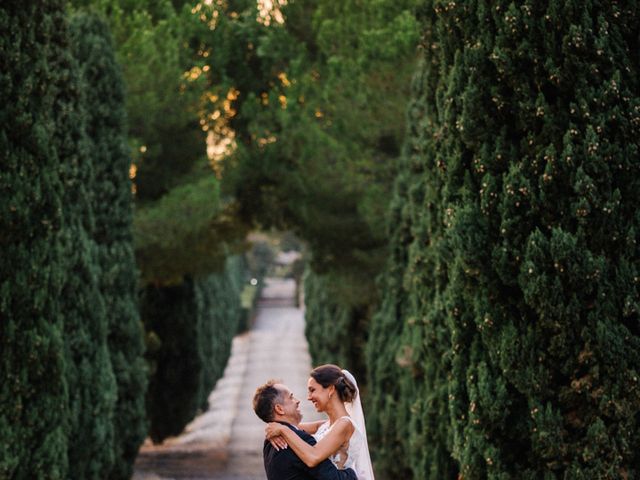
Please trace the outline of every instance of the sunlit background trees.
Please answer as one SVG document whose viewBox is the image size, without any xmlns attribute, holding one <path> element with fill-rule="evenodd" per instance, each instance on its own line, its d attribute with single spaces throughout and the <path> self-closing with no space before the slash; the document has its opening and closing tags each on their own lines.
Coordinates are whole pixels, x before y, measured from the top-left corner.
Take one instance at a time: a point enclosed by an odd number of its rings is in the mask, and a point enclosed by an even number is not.
<svg viewBox="0 0 640 480">
<path fill-rule="evenodd" d="M 147 435 L 156 443 L 179 432 L 206 404 L 206 396 L 224 370 L 233 336 L 248 325 L 252 306 L 273 251 L 259 232 L 292 232 L 281 242 L 303 247 L 306 266 L 294 274 L 304 282 L 308 339 L 314 363 L 334 362 L 353 370 L 362 381 L 375 469 L 379 478 L 452 479 L 554 479 L 633 478 L 638 475 L 638 315 L 637 180 L 640 100 L 638 96 L 638 6 L 636 2 L 448 2 L 419 0 L 173 0 L 75 0 L 71 2 L 30 1 L 0 7 L 2 145 L 0 259 L 0 478 L 129 478 L 138 447 Z"/>
</svg>

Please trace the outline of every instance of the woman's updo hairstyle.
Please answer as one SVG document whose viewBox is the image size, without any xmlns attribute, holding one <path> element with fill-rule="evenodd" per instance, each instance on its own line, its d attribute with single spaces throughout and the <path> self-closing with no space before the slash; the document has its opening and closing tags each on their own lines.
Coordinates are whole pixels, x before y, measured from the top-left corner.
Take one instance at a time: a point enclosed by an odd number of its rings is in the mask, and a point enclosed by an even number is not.
<svg viewBox="0 0 640 480">
<path fill-rule="evenodd" d="M 313 369 L 310 375 L 314 380 L 325 388 L 329 387 L 331 385 L 335 386 L 336 390 L 341 401 L 346 402 L 351 402 L 357 397 L 357 390 L 355 385 L 349 380 L 338 366 L 331 364 L 325 364 L 317 367 Z"/>
</svg>

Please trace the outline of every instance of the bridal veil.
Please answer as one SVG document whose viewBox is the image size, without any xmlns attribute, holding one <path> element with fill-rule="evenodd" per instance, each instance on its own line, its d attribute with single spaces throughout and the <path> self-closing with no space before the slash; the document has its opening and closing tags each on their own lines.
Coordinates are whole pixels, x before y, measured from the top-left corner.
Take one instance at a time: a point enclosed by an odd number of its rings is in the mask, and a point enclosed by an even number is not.
<svg viewBox="0 0 640 480">
<path fill-rule="evenodd" d="M 369 452 L 365 421 L 359 390 L 355 377 L 347 370 L 342 370 L 343 374 L 356 388 L 357 394 L 354 401 L 345 403 L 346 411 L 354 421 L 356 426 L 362 435 L 363 439 L 361 443 L 361 447 L 357 453 L 358 457 L 356 460 L 358 480 L 374 480 L 374 476 Z"/>
</svg>

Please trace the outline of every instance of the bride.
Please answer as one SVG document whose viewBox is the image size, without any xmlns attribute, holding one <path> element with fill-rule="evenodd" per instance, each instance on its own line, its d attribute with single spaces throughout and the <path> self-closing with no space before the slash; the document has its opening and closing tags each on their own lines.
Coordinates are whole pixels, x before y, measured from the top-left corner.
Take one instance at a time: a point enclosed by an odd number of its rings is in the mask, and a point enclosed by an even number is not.
<svg viewBox="0 0 640 480">
<path fill-rule="evenodd" d="M 356 380 L 351 373 L 334 365 L 329 364 L 317 367 L 311 373 L 308 382 L 308 398 L 319 412 L 325 412 L 329 419 L 313 422 L 301 423 L 300 427 L 315 437 L 317 443 L 312 446 L 300 438 L 295 432 L 279 423 L 269 423 L 265 429 L 267 438 L 271 441 L 275 448 L 286 448 L 287 444 L 308 467 L 314 467 L 328 457 L 339 469 L 352 468 L 356 473 L 358 480 L 374 480 L 369 453 L 363 412 Z"/>
</svg>

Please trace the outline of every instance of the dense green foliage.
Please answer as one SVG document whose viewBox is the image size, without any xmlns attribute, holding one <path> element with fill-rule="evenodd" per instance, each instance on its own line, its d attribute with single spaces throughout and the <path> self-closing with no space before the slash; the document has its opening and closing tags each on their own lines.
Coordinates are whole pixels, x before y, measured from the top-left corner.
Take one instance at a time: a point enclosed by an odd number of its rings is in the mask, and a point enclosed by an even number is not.
<svg viewBox="0 0 640 480">
<path fill-rule="evenodd" d="M 344 314 L 339 325 L 330 318 L 332 307 L 318 301 L 306 314 L 312 332 L 340 329 L 340 337 L 360 328 L 366 338 L 365 325 L 378 296 L 374 280 L 383 267 L 386 249 L 385 214 L 394 175 L 394 159 L 398 156 L 404 128 L 404 112 L 419 30 L 412 11 L 416 1 L 344 2 L 300 0 L 279 7 L 284 23 L 278 23 L 275 11 L 270 18 L 258 15 L 255 1 L 226 2 L 198 9 L 203 19 L 201 68 L 210 66 L 206 78 L 219 100 L 208 106 L 216 120 L 210 128 L 221 129 L 220 122 L 234 132 L 237 148 L 224 162 L 223 187 L 240 201 L 240 215 L 263 226 L 292 230 L 309 245 L 313 270 L 319 275 L 329 275 L 332 280 L 315 283 L 314 292 L 331 282 L 341 286 L 322 294 Z M 326 344 L 322 336 L 311 335 L 312 352 L 321 352 Z M 345 365 L 359 371 L 364 362 L 359 354 L 355 365 Z M 219 105 L 228 99 L 227 91 L 235 92 L 227 109 Z"/>
<path fill-rule="evenodd" d="M 237 241 L 246 234 L 246 227 L 237 221 L 236 204 L 231 202 L 221 206 L 219 183 L 209 168 L 200 179 L 193 182 L 177 186 L 157 201 L 138 208 L 134 223 L 134 227 L 137 260 L 142 274 L 142 281 L 146 283 L 178 284 L 185 275 L 200 276 L 223 268 L 229 248 L 241 249 L 243 245 Z"/>
<path fill-rule="evenodd" d="M 122 453 L 132 435 L 140 444 L 142 431 L 132 422 L 125 433 L 114 418 L 117 413 L 125 418 L 130 404 L 139 406 L 144 391 L 126 379 L 126 394 L 118 399 L 119 378 L 137 378 L 144 387 L 144 372 L 114 372 L 112 364 L 123 366 L 118 349 L 109 340 L 124 328 L 129 317 L 135 326 L 125 341 L 139 345 L 137 351 L 125 344 L 127 369 L 141 364 L 141 337 L 134 298 L 135 276 L 131 261 L 130 191 L 122 112 L 123 99 L 108 34 L 103 25 L 87 17 L 77 17 L 69 29 L 63 5 L 28 2 L 15 9 L 2 7 L 0 16 L 5 27 L 4 52 L 14 52 L 3 57 L 3 144 L 5 153 L 2 178 L 4 222 L 2 228 L 2 385 L 0 423 L 3 433 L 0 467 L 1 478 L 128 478 L 133 457 Z M 125 469 L 125 474 L 113 475 L 112 468 Z M 131 417 L 138 420 L 143 412 L 138 408 Z M 128 394 L 136 398 L 124 402 Z"/>
<path fill-rule="evenodd" d="M 133 157 L 132 172 L 136 203 L 134 225 L 137 263 L 144 283 L 178 284 L 184 275 L 203 275 L 222 268 L 228 250 L 239 251 L 247 232 L 247 226 L 238 220 L 237 207 L 231 199 L 221 197 L 218 180 L 206 156 L 205 134 L 202 127 L 203 103 L 209 99 L 201 68 L 193 63 L 199 61 L 199 20 L 183 2 L 157 1 L 94 0 L 72 2 L 78 6 L 94 9 L 107 18 L 115 40 L 118 61 L 122 66 L 125 83 L 130 146 Z"/>
<path fill-rule="evenodd" d="M 142 317 L 151 340 L 148 355 L 152 368 L 152 372 L 147 399 L 147 411 L 150 421 L 149 435 L 155 443 L 169 436 L 178 435 L 199 409 L 207 407 L 207 398 L 216 381 L 221 377 L 230 353 L 231 341 L 242 321 L 243 310 L 240 301 L 240 295 L 245 279 L 245 265 L 240 256 L 227 259 L 225 270 L 194 281 L 189 278 L 175 286 L 146 286 L 142 299 Z"/>
<path fill-rule="evenodd" d="M 187 46 L 191 34 L 189 27 L 191 16 L 188 10 L 178 11 L 169 0 L 152 1 L 96 0 L 93 5 L 107 16 L 116 42 L 118 60 L 122 66 L 127 88 L 127 110 L 129 121 L 129 139 L 134 155 L 136 196 L 138 203 L 156 200 L 184 181 L 203 158 L 205 153 L 204 135 L 199 123 L 199 103 L 202 92 L 187 75 L 192 65 L 192 50 Z"/>
<path fill-rule="evenodd" d="M 201 106 L 209 97 L 199 76 L 203 69 L 194 64 L 200 49 L 197 38 L 200 22 L 188 2 L 106 0 L 72 2 L 77 8 L 97 10 L 107 19 L 113 34 L 126 85 L 126 99 L 129 122 L 129 146 L 133 153 L 131 172 L 136 203 L 134 222 L 135 255 L 143 293 L 142 311 L 152 371 L 146 402 L 152 437 L 155 441 L 179 432 L 203 404 L 202 396 L 207 394 L 221 373 L 229 354 L 231 338 L 238 328 L 241 285 L 230 287 L 228 278 L 211 274 L 223 270 L 228 256 L 243 251 L 247 228 L 236 213 L 238 208 L 231 198 L 222 198 L 216 173 L 207 158 Z M 176 378 L 173 362 L 181 354 L 186 359 L 176 363 L 194 368 Z M 159 332 L 172 327 L 170 338 L 162 338 Z M 176 395 L 175 390 L 184 381 L 184 389 Z M 225 308 L 225 302 L 232 302 L 234 307 Z"/>
<path fill-rule="evenodd" d="M 244 212 L 266 225 L 292 229 L 311 245 L 315 269 L 319 271 L 336 270 L 359 271 L 364 279 L 379 270 L 384 250 L 384 212 L 393 171 L 392 159 L 398 154 L 404 123 L 404 99 L 408 90 L 408 76 L 413 67 L 413 46 L 417 39 L 417 31 L 407 11 L 411 2 L 392 2 L 363 8 L 356 2 L 311 2 L 299 1 L 283 6 L 284 24 L 260 28 L 247 43 L 244 54 L 252 59 L 263 83 L 238 81 L 234 86 L 240 91 L 236 108 L 243 123 L 232 118 L 230 123 L 239 138 L 238 151 L 226 162 L 225 179 L 241 203 Z M 381 52 L 370 47 L 369 37 L 375 34 L 388 35 L 400 45 L 385 45 L 388 51 Z M 389 18 L 400 22 L 403 28 L 393 36 Z M 394 62 L 375 59 L 394 57 Z"/>
<path fill-rule="evenodd" d="M 125 119 L 124 87 L 121 73 L 115 58 L 110 34 L 107 25 L 95 15 L 80 13 L 72 17 L 71 30 L 75 56 L 79 60 L 83 78 L 88 88 L 86 98 L 86 131 L 90 141 L 90 155 L 93 161 L 95 178 L 92 192 L 95 227 L 93 236 L 97 244 L 98 261 L 100 266 L 99 287 L 104 302 L 108 328 L 108 347 L 117 387 L 117 399 L 114 412 L 113 467 L 107 477 L 125 479 L 131 478 L 131 470 L 138 448 L 146 433 L 144 402 L 147 381 L 143 353 L 144 345 L 137 301 L 135 260 L 133 254 L 132 223 L 132 195 L 129 177 L 130 157 L 128 153 Z"/>
<path fill-rule="evenodd" d="M 72 87 L 68 82 L 69 60 L 62 2 L 22 2 L 0 6 L 1 43 L 0 122 L 0 148 L 3 153 L 0 177 L 0 246 L 2 253 L 0 264 L 0 429 L 0 477 L 22 479 L 65 478 L 68 466 L 67 455 L 68 440 L 66 426 L 69 406 L 65 370 L 63 331 L 64 313 L 60 301 L 66 274 L 66 262 L 62 239 L 66 226 L 63 222 L 62 200 L 65 188 L 61 176 L 62 166 L 66 159 L 60 154 L 58 117 L 64 113 L 56 105 L 64 105 Z"/>
<path fill-rule="evenodd" d="M 380 472 L 392 478 L 437 479 L 625 479 L 639 476 L 640 419 L 638 299 L 638 184 L 640 116 L 638 2 L 494 2 L 448 3 L 427 1 L 422 8 L 424 58 L 415 79 L 408 140 L 391 214 L 392 236 L 391 258 L 384 280 L 384 304 L 373 323 L 368 350 L 373 398 L 370 424 Z"/>
<path fill-rule="evenodd" d="M 432 0 L 291 0 L 265 15 L 254 0 L 196 3 L 180 1 L 77 0 L 75 8 L 95 10 L 106 17 L 117 50 L 114 57 L 106 25 L 89 14 L 74 17 L 71 41 L 60 2 L 0 6 L 2 158 L 0 214 L 0 351 L 0 478 L 126 478 L 145 430 L 145 406 L 154 442 L 179 433 L 205 403 L 227 360 L 232 336 L 245 325 L 257 288 L 245 288 L 247 264 L 239 257 L 249 225 L 293 230 L 309 247 L 311 262 L 306 278 L 307 333 L 314 362 L 337 362 L 353 370 L 371 394 L 365 403 L 378 477 L 426 479 L 622 479 L 640 477 L 638 278 L 638 141 L 640 130 L 638 2 L 444 2 Z M 420 28 L 420 62 L 405 123 L 406 100 Z M 261 276 L 271 251 L 256 249 L 248 263 Z M 132 237 L 142 285 L 141 318 L 137 310 Z M 146 330 L 150 386 L 147 397 L 141 319 Z M 219 151 L 207 159 L 205 138 Z M 125 142 L 124 99 L 130 124 Z M 123 65 L 126 98 L 116 59 Z M 131 186 L 138 206 L 132 219 Z"/>
<path fill-rule="evenodd" d="M 363 285 L 357 298 L 345 298 L 345 294 L 351 293 L 355 289 L 352 283 L 350 289 L 345 289 L 344 284 L 337 280 L 344 280 L 345 276 L 319 275 L 308 269 L 304 278 L 305 306 L 305 333 L 309 341 L 310 353 L 314 364 L 334 363 L 348 368 L 358 379 L 360 386 L 364 386 L 366 382 L 365 346 L 368 336 L 368 325 L 372 312 L 373 304 L 366 305 L 364 299 L 371 298 L 365 290 L 370 285 Z"/>
<path fill-rule="evenodd" d="M 81 10 L 89 10 L 97 12 L 107 20 L 114 39 L 117 59 L 122 69 L 126 87 L 126 102 L 128 121 L 128 140 L 133 158 L 134 187 L 138 204 L 155 201 L 186 180 L 194 180 L 189 176 L 202 174 L 200 167 L 205 154 L 204 134 L 199 124 L 199 104 L 202 89 L 189 80 L 188 72 L 191 67 L 193 54 L 189 46 L 191 14 L 188 9 L 178 11 L 170 0 L 149 1 L 145 0 L 73 0 L 72 4 Z"/>
<path fill-rule="evenodd" d="M 63 223 L 66 227 L 62 237 L 66 262 L 65 268 L 66 274 L 60 301 L 64 313 L 65 363 L 69 397 L 68 434 L 70 438 L 68 454 L 70 478 L 104 479 L 114 461 L 112 448 L 114 431 L 113 418 L 117 392 L 107 344 L 108 324 L 104 300 L 100 291 L 99 279 L 101 275 L 98 248 L 94 237 L 97 232 L 97 223 L 93 208 L 95 189 L 97 182 L 95 168 L 91 155 L 92 145 L 85 132 L 91 94 L 76 62 L 71 62 L 71 52 L 67 52 L 69 66 L 67 83 L 70 91 L 65 98 L 66 102 L 57 121 L 59 154 L 65 161 L 62 166 L 62 179 L 65 186 L 62 202 L 64 212 Z"/>
<path fill-rule="evenodd" d="M 382 269 L 387 252 L 386 211 L 404 132 L 404 119 L 411 74 L 415 66 L 414 49 L 419 35 L 413 10 L 415 1 L 369 3 L 365 5 L 355 1 L 335 2 L 318 2 L 312 18 L 312 38 L 307 40 L 307 48 L 313 45 L 313 55 L 304 72 L 296 72 L 297 85 L 291 86 L 287 96 L 304 96 L 306 102 L 291 113 L 292 119 L 283 127 L 284 149 L 296 168 L 296 190 L 283 192 L 296 200 L 293 207 L 298 209 L 290 220 L 299 234 L 308 241 L 311 252 L 311 273 L 305 278 L 307 334 L 314 363 L 333 362 L 347 367 L 357 375 L 361 386 L 366 386 L 366 364 L 363 352 L 368 335 L 370 317 L 379 300 L 375 279 Z"/>
</svg>

